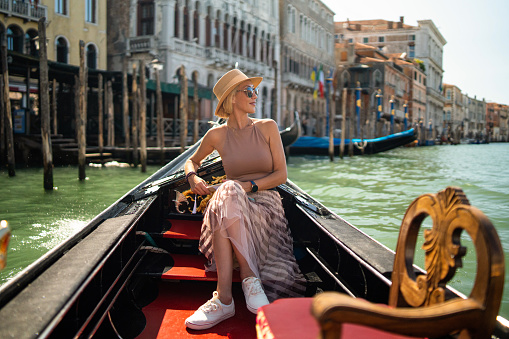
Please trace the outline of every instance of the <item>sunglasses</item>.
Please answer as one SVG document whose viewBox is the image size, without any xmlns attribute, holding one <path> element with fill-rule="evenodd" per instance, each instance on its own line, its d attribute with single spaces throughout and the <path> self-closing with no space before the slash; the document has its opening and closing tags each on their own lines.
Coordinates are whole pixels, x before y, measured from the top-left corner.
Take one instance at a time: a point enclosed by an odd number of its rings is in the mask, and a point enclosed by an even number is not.
<svg viewBox="0 0 509 339">
<path fill-rule="evenodd" d="M 250 86 L 243 90 L 239 90 L 237 91 L 245 92 L 248 98 L 252 98 L 254 93 L 257 97 L 259 94 L 259 89 L 251 86 Z"/>
</svg>

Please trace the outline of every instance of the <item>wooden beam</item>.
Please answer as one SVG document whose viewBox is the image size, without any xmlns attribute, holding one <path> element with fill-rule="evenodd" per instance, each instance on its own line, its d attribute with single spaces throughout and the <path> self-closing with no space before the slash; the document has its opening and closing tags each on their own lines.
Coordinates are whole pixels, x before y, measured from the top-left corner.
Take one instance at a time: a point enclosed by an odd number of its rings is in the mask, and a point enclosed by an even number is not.
<svg viewBox="0 0 509 339">
<path fill-rule="evenodd" d="M 200 110 L 199 106 L 198 87 L 198 79 L 197 72 L 193 73 L 193 80 L 194 90 L 193 94 L 194 110 L 193 119 L 194 119 L 193 140 L 193 144 L 197 142 L 199 137 L 199 128 Z"/>
<path fill-rule="evenodd" d="M 4 115 L 4 120 L 3 124 L 5 133 L 6 141 L 7 161 L 8 173 L 10 177 L 15 176 L 15 161 L 14 146 L 13 127 L 11 107 L 10 101 L 9 78 L 9 74 L 7 60 L 7 51 L 6 38 L 4 33 L 1 46 L 1 54 L 3 74 L 3 87 Z"/>
<path fill-rule="evenodd" d="M 103 153 L 104 143 L 104 98 L 103 81 L 103 77 L 101 73 L 99 73 L 98 76 L 98 141 L 99 153 L 101 154 Z"/>
<path fill-rule="evenodd" d="M 132 89 L 131 95 L 132 97 L 132 107 L 133 111 L 132 124 L 132 132 L 133 154 L 133 164 L 135 167 L 138 166 L 139 161 L 138 150 L 138 115 L 139 117 L 138 110 L 138 102 L 139 92 L 137 84 L 136 64 L 133 62 Z"/>
<path fill-rule="evenodd" d="M 181 87 L 180 92 L 180 141 L 181 153 L 185 152 L 185 147 L 187 142 L 188 126 L 187 127 L 188 121 L 188 82 L 186 74 L 184 64 L 180 68 L 180 83 Z"/>
<path fill-rule="evenodd" d="M 87 87 L 86 73 L 85 56 L 84 41 L 80 39 L 79 46 L 80 57 L 79 74 L 79 118 L 78 141 L 78 151 L 79 173 L 79 180 L 81 181 L 86 179 L 85 167 L 86 165 L 86 122 L 87 118 L 86 105 L 86 85 Z"/>
<path fill-rule="evenodd" d="M 161 148 L 160 157 L 160 162 L 162 166 L 164 163 L 164 148 L 165 144 L 164 139 L 164 125 L 163 114 L 162 97 L 159 70 L 155 69 L 156 83 L 156 97 L 157 105 L 156 103 L 157 117 L 157 146 Z"/>
<path fill-rule="evenodd" d="M 127 74 L 127 60 L 124 60 L 123 66 L 122 83 L 122 107 L 123 125 L 125 141 L 125 147 L 128 148 L 130 147 L 130 138 L 129 117 L 129 104 L 128 100 L 129 100 L 128 86 L 127 81 L 128 81 Z"/>
<path fill-rule="evenodd" d="M 50 114 L 49 91 L 48 65 L 46 39 L 46 18 L 44 17 L 38 21 L 39 37 L 39 91 L 41 107 L 40 106 L 41 122 L 42 152 L 43 152 L 44 180 L 44 190 L 53 190 L 53 175 L 52 171 L 53 167 L 52 160 L 52 151 L 50 125 Z"/>
<path fill-rule="evenodd" d="M 147 127 L 146 122 L 146 83 L 145 64 L 144 60 L 140 60 L 140 68 L 139 72 L 140 76 L 140 112 L 139 128 L 140 148 L 140 152 L 141 172 L 144 173 L 146 172 L 147 160 L 147 148 L 146 131 Z"/>
<path fill-rule="evenodd" d="M 112 83 L 109 79 L 109 81 L 107 81 L 107 104 L 108 132 L 108 145 L 111 146 L 115 146 L 115 139 L 114 118 L 113 93 L 112 88 Z"/>
<path fill-rule="evenodd" d="M 55 78 L 54 78 L 52 82 L 52 109 L 53 129 L 53 134 L 56 135 L 58 134 L 58 130 L 57 111 L 57 82 Z M 27 100 L 29 99 L 28 97 Z"/>
</svg>

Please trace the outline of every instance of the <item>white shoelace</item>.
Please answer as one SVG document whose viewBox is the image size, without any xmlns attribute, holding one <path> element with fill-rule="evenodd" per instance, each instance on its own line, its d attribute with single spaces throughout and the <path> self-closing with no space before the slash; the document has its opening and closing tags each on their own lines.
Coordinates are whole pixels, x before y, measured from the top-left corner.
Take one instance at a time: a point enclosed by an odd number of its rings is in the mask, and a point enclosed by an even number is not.
<svg viewBox="0 0 509 339">
<path fill-rule="evenodd" d="M 205 304 L 200 307 L 200 309 L 206 313 L 213 312 L 211 311 L 216 311 L 219 307 L 219 306 L 215 301 L 215 299 L 209 299 Z"/>
<path fill-rule="evenodd" d="M 249 294 L 252 295 L 256 295 L 262 293 L 263 293 L 263 291 L 260 280 L 256 279 L 253 279 L 253 281 L 250 285 Z"/>
</svg>

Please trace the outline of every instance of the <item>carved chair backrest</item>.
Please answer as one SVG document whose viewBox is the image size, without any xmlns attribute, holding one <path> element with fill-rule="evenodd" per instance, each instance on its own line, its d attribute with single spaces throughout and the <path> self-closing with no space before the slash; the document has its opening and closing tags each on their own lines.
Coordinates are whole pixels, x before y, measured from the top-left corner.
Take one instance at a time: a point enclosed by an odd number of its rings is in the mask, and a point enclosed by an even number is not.
<svg viewBox="0 0 509 339">
<path fill-rule="evenodd" d="M 389 300 L 389 305 L 396 307 L 421 307 L 443 302 L 446 298 L 446 284 L 454 275 L 458 267 L 462 267 L 462 258 L 466 253 L 466 248 L 461 245 L 460 238 L 463 230 L 468 233 L 476 250 L 477 270 L 473 286 L 469 297 L 485 308 L 483 324 L 489 328 L 493 328 L 500 305 L 504 282 L 504 256 L 500 240 L 494 227 L 488 218 L 478 209 L 472 206 L 461 189 L 449 187 L 435 194 L 425 194 L 414 200 L 407 210 L 401 225 L 395 256 Z M 427 274 L 416 275 L 413 267 L 415 248 L 420 226 L 427 216 L 431 217 L 433 224 L 431 229 L 424 230 L 425 269 Z"/>
</svg>

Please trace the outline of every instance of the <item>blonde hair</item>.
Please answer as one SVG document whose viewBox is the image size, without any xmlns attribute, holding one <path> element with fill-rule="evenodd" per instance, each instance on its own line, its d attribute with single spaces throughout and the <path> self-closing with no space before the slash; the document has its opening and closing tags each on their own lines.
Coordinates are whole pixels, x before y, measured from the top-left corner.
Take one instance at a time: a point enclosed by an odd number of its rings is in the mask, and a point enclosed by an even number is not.
<svg viewBox="0 0 509 339">
<path fill-rule="evenodd" d="M 222 103 L 222 110 L 219 110 L 216 115 L 221 118 L 228 118 L 229 116 L 233 111 L 233 98 L 237 92 L 239 86 L 236 86 L 228 95 L 224 100 Z"/>
</svg>

